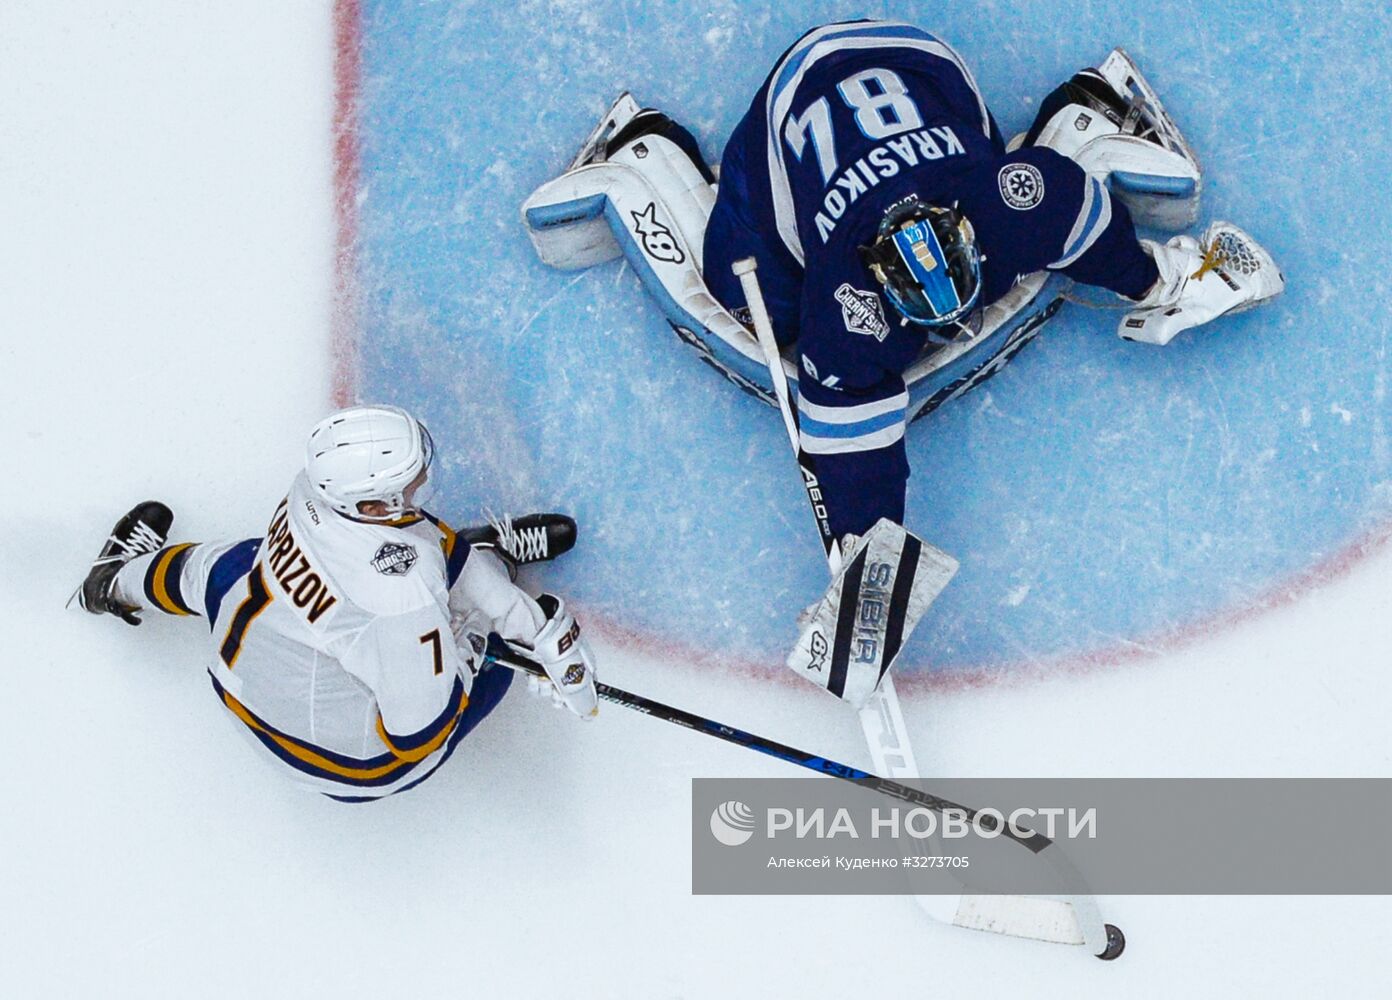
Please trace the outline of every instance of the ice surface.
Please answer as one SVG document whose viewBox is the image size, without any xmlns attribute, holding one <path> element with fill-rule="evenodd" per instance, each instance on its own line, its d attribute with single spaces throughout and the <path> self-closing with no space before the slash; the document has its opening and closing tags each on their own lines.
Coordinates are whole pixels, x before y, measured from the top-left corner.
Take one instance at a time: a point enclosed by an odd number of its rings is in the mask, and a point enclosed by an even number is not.
<svg viewBox="0 0 1392 1000">
<path fill-rule="evenodd" d="M 327 408 L 332 245 L 330 15 L 325 5 L 250 0 L 236 5 L 21 3 L 0 5 L 0 277 L 2 437 L 13 511 L 0 528 L 4 770 L 0 794 L 0 994 L 21 998 L 431 996 L 606 998 L 1018 994 L 1058 997 L 1377 996 L 1389 976 L 1387 900 L 1111 898 L 1103 908 L 1132 941 L 1123 961 L 1107 966 L 1066 950 L 933 926 L 902 898 L 727 899 L 689 896 L 689 778 L 786 774 L 780 764 L 614 708 L 590 726 L 514 696 L 418 791 L 369 807 L 343 807 L 295 790 L 253 758 L 209 692 L 199 623 L 159 619 L 137 630 L 61 610 L 108 525 L 134 501 L 159 496 L 175 506 L 179 538 L 258 533 L 296 467 L 303 431 Z M 582 484 L 580 516 L 598 523 L 560 589 L 611 573 L 606 545 L 633 546 L 608 506 L 662 520 L 700 554 L 703 581 L 743 565 L 697 515 L 698 504 L 748 483 L 765 569 L 789 557 L 817 569 L 773 422 L 696 367 L 616 268 L 573 279 L 528 266 L 519 230 L 484 226 L 517 270 L 460 284 L 454 320 L 484 325 L 503 355 L 441 350 L 435 318 L 403 283 L 382 302 L 423 337 L 400 345 L 403 379 L 430 375 L 432 416 L 447 418 L 484 399 L 498 418 L 475 454 L 441 432 L 471 503 L 569 502 Z M 960 775 L 1389 775 L 1390 557 L 1384 552 L 1278 612 L 1141 662 L 967 684 L 937 674 L 914 688 L 904 706 L 926 773 Z M 1292 284 L 1339 319 L 1309 332 L 1311 387 L 1287 398 L 1290 420 L 1353 487 L 1371 475 L 1380 357 L 1340 354 L 1387 322 L 1381 296 L 1363 321 L 1343 299 L 1354 282 L 1377 283 L 1388 215 L 1372 161 L 1344 132 L 1386 140 L 1387 85 L 1355 39 L 1375 8 L 1346 7 L 1340 21 L 1311 5 L 1259 16 L 1184 4 L 1164 22 L 1086 3 L 1069 8 L 1101 38 L 1135 39 L 1140 56 L 1182 34 L 1204 74 L 1154 74 L 1184 98 L 1204 156 L 1223 138 L 1199 112 L 1225 114 L 1259 55 L 1263 74 L 1332 101 L 1291 122 L 1243 103 L 1274 139 L 1231 155 L 1249 171 L 1227 183 L 1234 218 L 1262 216 L 1265 198 L 1317 199 L 1329 211 L 1256 232 L 1307 265 Z M 595 39 L 645 30 L 641 6 L 522 5 L 530 44 L 495 45 L 497 65 L 557 73 L 578 22 L 587 57 L 565 70 L 591 90 L 519 113 L 538 126 L 528 148 L 488 147 L 520 179 L 501 189 L 460 181 L 461 202 L 474 209 L 523 191 L 561 161 L 616 85 L 662 81 L 655 94 L 687 109 L 711 101 L 696 127 L 709 139 L 737 112 L 733 96 L 675 69 L 704 66 L 705 80 L 753 77 L 787 32 L 765 14 L 743 20 L 727 5 L 694 22 L 687 53 L 605 50 Z M 851 762 L 864 762 L 855 724 L 831 698 L 783 679 L 653 654 L 660 637 L 611 634 L 598 648 L 607 680 Z M 541 368 L 489 369 L 548 319 L 549 310 L 611 333 L 630 364 L 595 390 L 596 413 L 571 421 L 601 455 L 562 447 Z M 983 34 L 970 53 L 989 66 L 991 93 L 1040 92 L 1086 51 L 1068 31 L 1029 41 L 1017 21 L 1042 7 L 954 7 Z M 1052 350 L 1087 343 L 1099 391 L 1111 392 L 1122 347 L 1079 328 L 1035 347 L 990 389 L 993 407 L 1023 408 Z M 686 620 L 656 579 L 635 570 L 631 587 L 586 595 L 617 621 L 643 606 Z M 1292 361 L 1280 352 L 1251 361 L 1250 379 L 1221 390 L 1228 414 L 1292 390 L 1275 380 Z M 1156 385 L 1220 363 L 1195 344 L 1189 353 L 1146 355 L 1127 371 Z M 1001 584 L 1016 606 L 1076 607 L 1049 575 Z M 1257 43 L 1294 23 L 1326 47 L 1305 59 Z M 724 595 L 736 630 L 741 602 L 773 607 L 769 583 L 741 578 Z M 678 392 L 712 446 L 666 450 L 650 440 L 679 438 Z M 661 506 L 624 485 L 624 472 L 648 462 L 653 483 L 678 484 Z M 539 343 L 577 371 L 594 351 L 552 329 Z M 606 400 L 641 400 L 663 431 L 634 433 L 630 408 L 602 420 Z M 1083 489 L 1090 466 L 1080 456 L 1069 489 L 1038 498 L 1042 510 Z M 958 408 L 965 429 L 992 419 L 983 395 Z M 1245 454 L 1253 428 L 1232 423 L 1227 446 Z M 430 208 L 405 223 L 464 227 Z M 1339 443 L 1342 433 L 1370 435 L 1362 453 Z M 1025 451 L 1010 467 L 1044 481 Z M 1361 241 L 1342 242 L 1336 221 L 1356 225 Z M 1331 254 L 1310 264 L 1307 240 Z M 984 439 L 965 453 L 985 465 Z M 714 446 L 736 438 L 737 460 Z"/>
<path fill-rule="evenodd" d="M 1159 90 L 1207 169 L 1203 220 L 1230 217 L 1267 244 L 1291 281 L 1276 305 L 1184 336 L 1164 350 L 1117 340 L 1117 314 L 1067 307 L 1000 377 L 910 429 L 909 525 L 964 565 L 902 657 L 906 671 L 1019 671 L 1140 646 L 1168 647 L 1176 635 L 1267 601 L 1313 567 L 1336 561 L 1392 518 L 1392 461 L 1386 437 L 1386 346 L 1384 257 L 1389 194 L 1381 178 L 1389 133 L 1389 80 L 1367 39 L 1385 31 L 1385 4 L 1347 3 L 1332 17 L 1321 4 L 1237 2 L 1218 15 L 1199 3 L 1136 5 L 1025 3 L 774 6 L 541 3 L 475 6 L 365 2 L 360 265 L 364 288 L 365 394 L 409 402 L 478 446 L 457 454 L 447 472 L 458 504 L 565 505 L 580 517 L 587 535 L 559 579 L 597 618 L 667 647 L 716 647 L 730 662 L 776 663 L 793 638 L 792 613 L 821 593 L 824 571 L 777 417 L 735 391 L 674 338 L 623 263 L 570 275 L 540 266 L 516 218 L 523 197 L 562 167 L 611 99 L 624 87 L 688 124 L 713 160 L 777 54 L 817 21 L 887 12 L 936 30 L 964 55 L 1007 134 L 1026 128 L 1041 97 L 1072 72 L 1124 44 Z"/>
</svg>

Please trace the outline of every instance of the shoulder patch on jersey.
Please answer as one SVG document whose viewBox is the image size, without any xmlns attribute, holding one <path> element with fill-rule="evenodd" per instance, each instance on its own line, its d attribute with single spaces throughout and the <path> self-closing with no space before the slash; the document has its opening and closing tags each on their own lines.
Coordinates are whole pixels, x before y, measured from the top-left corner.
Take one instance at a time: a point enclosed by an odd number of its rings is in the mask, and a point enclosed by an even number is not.
<svg viewBox="0 0 1392 1000">
<path fill-rule="evenodd" d="M 1010 208 L 1020 211 L 1030 210 L 1042 201 L 1044 194 L 1044 180 L 1042 174 L 1035 166 L 1025 163 L 1011 163 L 1002 167 L 998 175 L 998 185 L 1003 199 Z"/>
<path fill-rule="evenodd" d="M 393 542 L 382 543 L 372 560 L 372 565 L 382 575 L 406 575 L 416 563 L 418 556 L 416 549 L 408 544 Z"/>
<path fill-rule="evenodd" d="M 878 341 L 884 342 L 889 332 L 889 326 L 878 294 L 854 288 L 848 283 L 842 283 L 834 294 L 835 300 L 841 305 L 844 324 L 847 330 L 852 333 L 873 337 Z"/>
</svg>

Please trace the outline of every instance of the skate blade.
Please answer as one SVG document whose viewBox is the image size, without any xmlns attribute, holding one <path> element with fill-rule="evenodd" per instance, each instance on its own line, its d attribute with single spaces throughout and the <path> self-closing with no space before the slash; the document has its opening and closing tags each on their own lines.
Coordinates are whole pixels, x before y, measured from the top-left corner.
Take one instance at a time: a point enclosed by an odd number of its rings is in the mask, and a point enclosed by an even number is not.
<svg viewBox="0 0 1392 1000">
<path fill-rule="evenodd" d="M 1104 60 L 1098 71 L 1118 93 L 1129 100 L 1138 96 L 1154 118 L 1156 129 L 1167 147 L 1183 156 L 1198 167 L 1198 160 L 1182 132 L 1167 111 L 1157 93 L 1125 50 L 1117 46 Z"/>
<path fill-rule="evenodd" d="M 591 162 L 598 162 L 596 155 L 609 138 L 640 112 L 641 108 L 629 92 L 624 90 L 613 103 L 609 110 L 586 138 L 580 149 L 567 168 L 567 172 Z"/>
</svg>

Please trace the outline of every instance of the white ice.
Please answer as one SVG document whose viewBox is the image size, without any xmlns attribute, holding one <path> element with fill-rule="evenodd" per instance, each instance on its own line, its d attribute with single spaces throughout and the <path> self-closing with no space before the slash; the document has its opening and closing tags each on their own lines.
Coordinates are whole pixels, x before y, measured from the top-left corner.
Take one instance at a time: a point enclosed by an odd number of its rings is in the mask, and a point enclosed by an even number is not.
<svg viewBox="0 0 1392 1000">
<path fill-rule="evenodd" d="M 611 707 L 589 726 L 514 694 L 437 776 L 413 793 L 369 807 L 345 807 L 295 790 L 254 758 L 209 692 L 201 622 L 153 620 L 137 631 L 62 608 L 111 522 L 135 501 L 158 496 L 175 507 L 180 539 L 257 534 L 295 469 L 303 430 L 327 409 L 332 245 L 331 175 L 332 43 L 328 3 L 257 1 L 211 4 L 10 1 L 0 7 L 0 296 L 3 460 L 11 511 L 0 529 L 0 696 L 5 764 L 0 781 L 0 995 L 7 997 L 821 997 L 993 995 L 1097 997 L 1374 996 L 1387 986 L 1392 908 L 1386 898 L 1109 898 L 1103 909 L 1131 938 L 1123 960 L 1105 965 L 1072 950 L 932 926 L 902 897 L 719 898 L 690 896 L 689 778 L 788 774 L 786 766 Z M 1180 651 L 1089 674 L 914 696 L 905 708 L 926 773 L 965 776 L 1388 776 L 1392 774 L 1390 553 L 1384 552 L 1291 606 Z M 655 661 L 607 645 L 599 650 L 607 680 L 833 756 L 863 761 L 854 719 L 814 690 Z"/>
</svg>

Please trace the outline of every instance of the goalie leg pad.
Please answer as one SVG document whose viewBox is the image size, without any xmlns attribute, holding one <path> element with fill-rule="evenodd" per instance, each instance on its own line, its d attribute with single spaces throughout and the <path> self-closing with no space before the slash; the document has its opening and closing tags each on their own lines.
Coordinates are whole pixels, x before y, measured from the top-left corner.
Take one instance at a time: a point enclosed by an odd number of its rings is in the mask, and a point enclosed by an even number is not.
<svg viewBox="0 0 1392 1000">
<path fill-rule="evenodd" d="M 658 131 L 626 128 L 651 112 L 636 112 L 631 120 L 618 113 L 623 98 L 583 147 L 569 171 L 538 188 L 522 205 L 522 218 L 541 261 L 551 266 L 572 271 L 624 256 L 677 334 L 700 352 L 702 358 L 743 389 L 770 402 L 761 354 L 749 333 L 710 292 L 701 271 L 701 253 L 705 230 L 715 199 L 708 170 L 684 130 L 655 122 Z"/>
<path fill-rule="evenodd" d="M 1116 48 L 1097 70 L 1083 70 L 1046 97 L 1031 129 L 1011 146 L 1026 144 L 1050 148 L 1074 160 L 1085 170 L 1106 182 L 1139 224 L 1178 232 L 1197 220 L 1202 187 L 1202 172 L 1194 153 L 1146 80 L 1125 52 Z"/>
<path fill-rule="evenodd" d="M 860 709 L 870 698 L 923 614 L 957 572 L 958 561 L 890 521 L 882 518 L 844 554 L 842 569 L 810 616 L 786 662 L 789 668 Z"/>
</svg>

